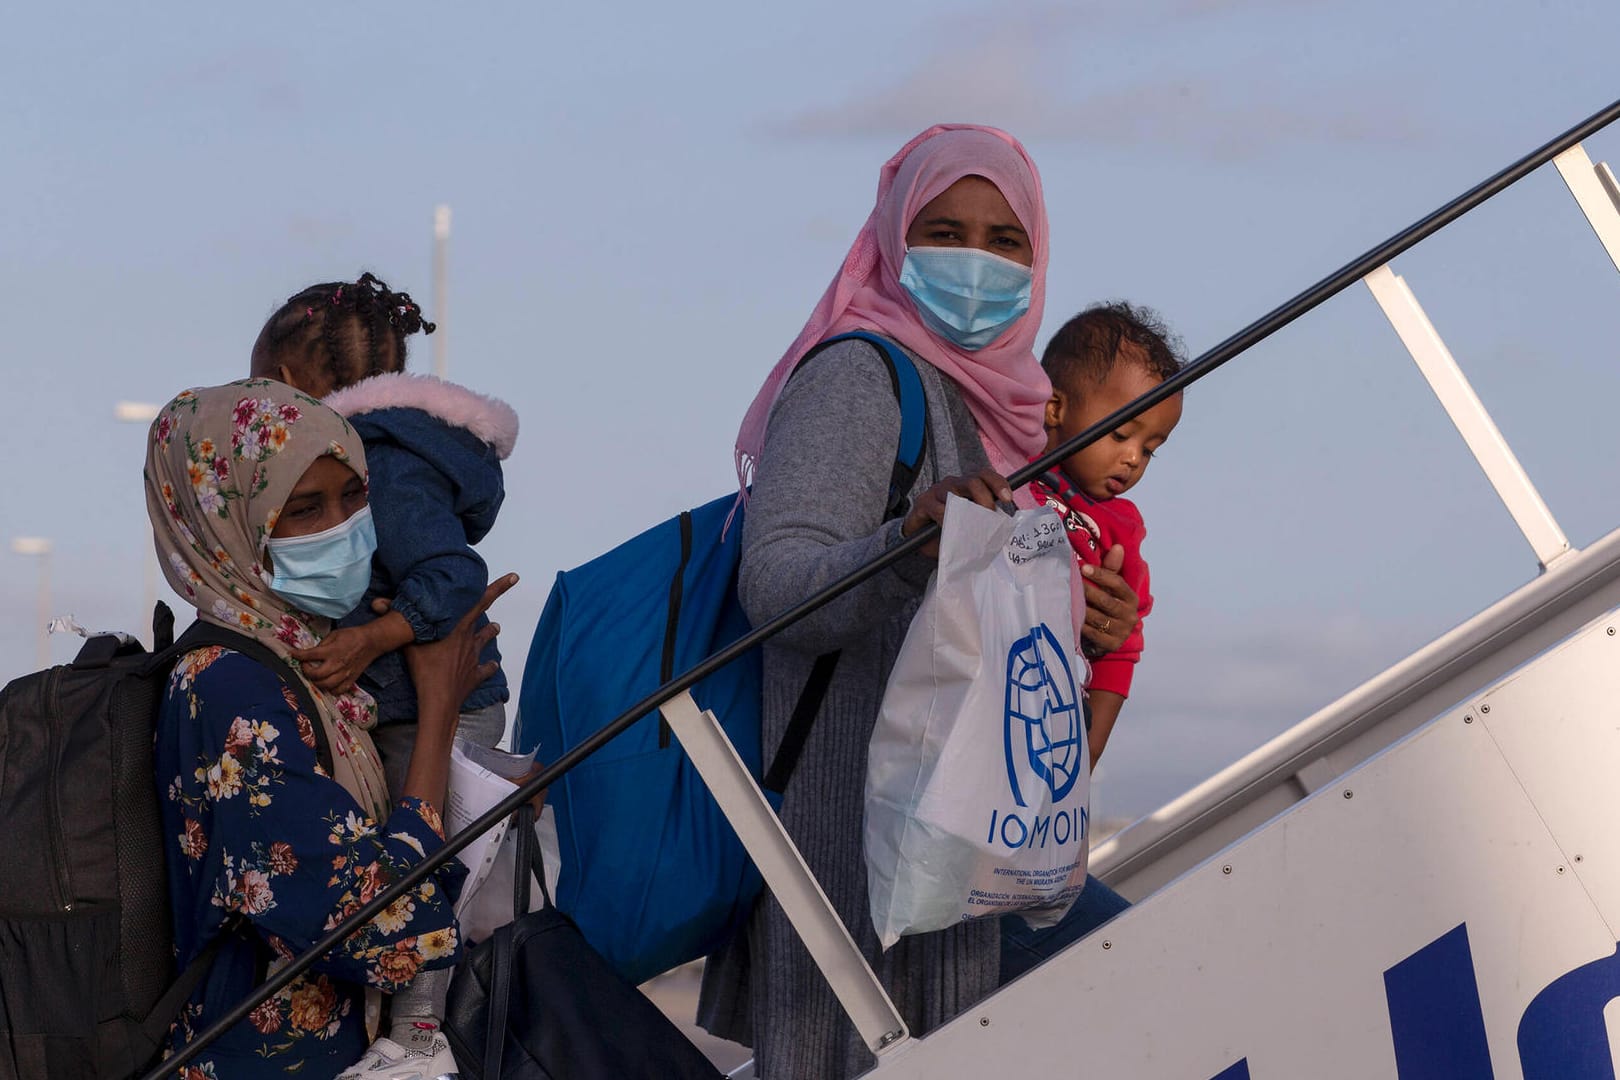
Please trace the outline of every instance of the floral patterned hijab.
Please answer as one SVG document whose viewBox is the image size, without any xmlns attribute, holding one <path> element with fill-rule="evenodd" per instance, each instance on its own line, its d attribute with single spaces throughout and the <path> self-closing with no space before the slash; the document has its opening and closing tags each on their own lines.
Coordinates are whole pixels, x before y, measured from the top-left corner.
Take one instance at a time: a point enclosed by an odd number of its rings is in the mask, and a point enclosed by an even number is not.
<svg viewBox="0 0 1620 1080">
<path fill-rule="evenodd" d="M 307 469 L 322 456 L 336 457 L 366 479 L 363 444 L 345 420 L 318 401 L 276 381 L 256 379 L 182 392 L 163 408 L 153 424 L 144 475 L 148 510 L 160 563 L 170 586 L 196 606 L 200 618 L 250 636 L 291 662 L 290 649 L 312 646 L 331 629 L 330 620 L 297 610 L 270 590 L 271 573 L 263 568 L 269 538 L 284 503 Z M 367 731 L 376 721 L 376 704 L 366 692 L 334 696 L 309 686 L 333 753 L 334 777 L 376 821 L 386 817 L 388 793 L 378 754 Z"/>
</svg>

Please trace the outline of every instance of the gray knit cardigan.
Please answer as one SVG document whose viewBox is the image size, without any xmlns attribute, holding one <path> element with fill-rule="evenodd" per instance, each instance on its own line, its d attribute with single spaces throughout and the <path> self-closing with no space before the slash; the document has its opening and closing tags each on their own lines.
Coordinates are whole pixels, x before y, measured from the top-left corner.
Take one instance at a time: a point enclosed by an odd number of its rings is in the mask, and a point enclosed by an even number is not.
<svg viewBox="0 0 1620 1080">
<path fill-rule="evenodd" d="M 782 821 L 914 1034 L 934 1028 L 994 990 L 998 975 L 998 923 L 984 919 L 934 933 L 906 937 L 885 954 L 879 951 L 868 905 L 862 826 L 868 744 L 890 671 L 934 563 L 914 554 L 809 616 L 764 646 L 764 760 L 773 757 L 816 655 L 843 651 L 816 723 L 783 799 Z M 872 345 L 853 341 L 830 346 L 790 379 L 772 413 L 745 520 L 739 588 L 742 604 L 756 624 L 790 607 L 899 542 L 901 520 L 882 521 L 901 422 L 886 363 Z M 777 904 L 763 895 L 742 933 L 707 965 L 699 1011 L 702 1025 L 717 1035 L 753 1046 L 760 1080 L 830 1080 L 857 1075 L 874 1063 Z M 953 381 L 914 356 L 928 402 L 929 438 L 913 497 L 945 476 L 971 474 L 987 464 L 976 426 Z"/>
</svg>

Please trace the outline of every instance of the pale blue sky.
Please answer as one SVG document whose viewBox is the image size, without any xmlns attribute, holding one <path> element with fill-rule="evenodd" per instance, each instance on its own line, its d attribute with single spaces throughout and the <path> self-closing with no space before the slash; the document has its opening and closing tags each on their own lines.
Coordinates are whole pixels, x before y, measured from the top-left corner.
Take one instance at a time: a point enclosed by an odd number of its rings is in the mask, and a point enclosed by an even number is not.
<svg viewBox="0 0 1620 1080">
<path fill-rule="evenodd" d="M 1543 2 L 1188 0 L 1069 4 L 821 0 L 813 5 L 522 4 L 32 5 L 10 12 L 0 54 L 0 265 L 11 373 L 0 407 L 0 450 L 8 464 L 0 533 L 54 539 L 55 608 L 96 626 L 136 621 L 148 539 L 138 479 L 142 432 L 112 421 L 112 404 L 239 376 L 262 318 L 301 284 L 371 271 L 427 300 L 432 205 L 454 206 L 451 376 L 512 401 L 524 422 L 500 525 L 482 550 L 527 580 L 500 612 L 515 673 L 553 573 L 728 485 L 734 427 L 761 377 L 802 324 L 869 208 L 879 164 L 931 121 L 994 122 L 1023 137 L 1044 174 L 1053 234 L 1046 332 L 1091 300 L 1118 296 L 1159 307 L 1195 353 L 1620 93 L 1611 63 L 1620 10 L 1606 0 Z M 1159 608 L 1147 626 L 1148 652 L 1096 790 L 1099 814 L 1146 811 L 1534 575 L 1533 559 L 1365 291 L 1359 286 L 1190 393 L 1183 424 L 1140 489 Z M 1611 404 L 1620 394 L 1615 273 L 1550 167 L 1397 263 L 1574 541 L 1584 545 L 1620 522 Z M 0 678 L 32 668 L 34 563 L 0 547 Z M 1619 132 L 1590 142 L 1592 157 L 1620 156 Z"/>
</svg>

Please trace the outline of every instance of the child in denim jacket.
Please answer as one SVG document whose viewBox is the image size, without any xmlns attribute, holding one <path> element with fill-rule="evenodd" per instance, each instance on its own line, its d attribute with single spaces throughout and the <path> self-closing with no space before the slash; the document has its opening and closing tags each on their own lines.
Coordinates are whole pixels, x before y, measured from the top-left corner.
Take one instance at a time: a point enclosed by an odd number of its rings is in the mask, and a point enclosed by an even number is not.
<svg viewBox="0 0 1620 1080">
<path fill-rule="evenodd" d="M 406 293 L 394 293 L 368 272 L 356 282 L 313 285 L 292 297 L 268 319 L 252 350 L 252 374 L 292 384 L 346 417 L 364 443 L 370 472 L 369 495 L 377 538 L 371 585 L 364 603 L 314 648 L 294 652 L 304 674 L 319 687 L 342 693 L 358 685 L 375 697 L 380 721 L 372 733 L 392 791 L 403 782 L 416 734 L 416 695 L 400 650 L 408 643 L 441 639 L 479 601 L 488 583 L 487 565 L 472 548 L 490 531 L 505 495 L 501 462 L 511 454 L 517 433 L 518 417 L 507 404 L 437 378 L 404 373 L 407 335 L 435 330 Z M 398 1070 L 432 1076 L 455 1069 L 440 1027 L 449 972 L 424 974 L 393 998 L 390 1037 L 378 1040 L 350 1073 L 383 1080 Z M 463 702 L 458 735 L 492 747 L 504 734 L 509 693 L 504 673 L 497 671 Z M 500 661 L 496 643 L 489 642 L 481 659 Z"/>
</svg>

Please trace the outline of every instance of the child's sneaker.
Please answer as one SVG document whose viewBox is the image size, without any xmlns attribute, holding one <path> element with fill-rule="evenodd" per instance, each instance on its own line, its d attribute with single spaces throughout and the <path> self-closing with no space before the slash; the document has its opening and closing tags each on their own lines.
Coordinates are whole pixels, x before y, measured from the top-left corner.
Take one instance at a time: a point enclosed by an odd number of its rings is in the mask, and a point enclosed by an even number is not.
<svg viewBox="0 0 1620 1080">
<path fill-rule="evenodd" d="M 356 1064 L 340 1074 L 337 1080 L 458 1080 L 459 1072 L 447 1039 L 440 1031 L 434 1031 L 431 1042 L 420 1049 L 409 1049 L 387 1037 L 378 1038 Z"/>
</svg>

